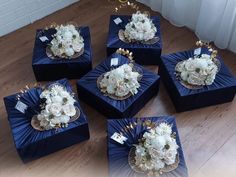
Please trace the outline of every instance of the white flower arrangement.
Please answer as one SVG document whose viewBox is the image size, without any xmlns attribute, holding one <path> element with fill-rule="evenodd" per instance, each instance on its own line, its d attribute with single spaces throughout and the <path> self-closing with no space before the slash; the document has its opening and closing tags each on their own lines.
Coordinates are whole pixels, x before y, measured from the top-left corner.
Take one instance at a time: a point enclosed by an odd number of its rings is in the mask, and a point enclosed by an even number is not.
<svg viewBox="0 0 236 177">
<path fill-rule="evenodd" d="M 132 42 L 132 41 L 136 42 L 137 41 L 139 42 L 144 41 L 148 41 L 154 38 L 157 31 L 157 30 L 151 19 L 149 18 L 147 14 L 142 13 L 138 11 L 134 14 L 132 16 L 131 20 L 125 27 L 124 35 L 126 39 L 127 39 Z"/>
<path fill-rule="evenodd" d="M 40 127 L 41 127 L 46 130 L 49 130 L 54 128 L 63 127 L 67 127 L 68 124 L 70 120 L 70 118 L 76 115 L 76 109 L 74 105 L 76 101 L 70 93 L 62 86 L 58 84 L 54 84 L 40 94 L 40 97 L 42 101 L 40 114 L 36 115 L 39 122 Z"/>
<path fill-rule="evenodd" d="M 64 58 L 70 58 L 77 53 L 81 52 L 84 47 L 84 40 L 77 30 L 74 25 L 68 24 L 70 25 L 61 25 L 54 28 L 57 30 L 56 34 L 53 35 L 53 38 L 50 44 L 50 49 L 53 55 L 57 57 Z"/>
<path fill-rule="evenodd" d="M 210 85 L 214 82 L 216 75 L 218 71 L 218 67 L 216 63 L 212 60 L 211 56 L 206 54 L 203 54 L 199 57 L 190 58 L 182 62 L 180 62 L 176 65 L 175 70 L 177 74 L 180 78 L 182 81 L 186 82 L 191 85 L 201 86 L 206 85 Z"/>
<path fill-rule="evenodd" d="M 175 135 L 172 131 L 172 130 L 171 126 L 166 123 L 161 123 L 156 127 L 151 129 L 147 132 L 144 133 L 143 138 L 139 144 L 135 146 L 135 166 L 139 168 L 142 172 L 145 172 L 149 174 L 159 174 L 161 173 L 163 168 L 167 166 L 169 166 L 175 164 L 177 160 L 178 152 L 177 150 L 179 147 L 176 142 Z"/>
<path fill-rule="evenodd" d="M 105 74 L 103 78 L 99 84 L 99 88 L 100 87 L 102 92 L 117 96 L 118 97 L 122 97 L 126 96 L 131 93 L 133 95 L 137 94 L 138 93 L 138 89 L 140 86 L 138 79 L 140 76 L 141 75 L 137 72 L 133 71 L 133 68 L 128 64 L 124 64 L 117 68 L 106 73 Z"/>
</svg>

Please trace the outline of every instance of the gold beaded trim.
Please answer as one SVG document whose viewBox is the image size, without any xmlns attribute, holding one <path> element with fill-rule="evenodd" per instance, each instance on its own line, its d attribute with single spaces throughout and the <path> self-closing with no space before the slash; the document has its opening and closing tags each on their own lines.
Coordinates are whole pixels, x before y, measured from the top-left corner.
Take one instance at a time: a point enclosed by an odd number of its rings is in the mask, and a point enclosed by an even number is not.
<svg viewBox="0 0 236 177">
<path fill-rule="evenodd" d="M 196 42 L 196 45 L 200 47 L 204 47 L 208 48 L 208 49 L 211 53 L 211 59 L 213 59 L 217 57 L 218 51 L 211 46 L 210 43 L 201 41 L 202 40 L 200 40 Z"/>
<path fill-rule="evenodd" d="M 47 30 L 52 28 L 55 28 L 61 25 L 58 25 L 56 22 L 52 22 L 51 25 L 45 27 L 44 30 Z M 70 22 L 65 23 L 64 25 L 74 25 L 75 27 L 78 27 L 78 24 L 75 22 L 72 21 Z M 63 25 L 63 24 L 62 25 Z"/>
<path fill-rule="evenodd" d="M 38 83 L 34 83 L 33 86 L 30 86 L 30 84 L 25 85 L 25 87 L 19 90 L 19 94 L 16 95 L 16 99 L 19 100 L 20 100 L 23 95 L 28 92 L 28 90 L 32 89 L 33 88 L 38 88 L 42 86 Z"/>
<path fill-rule="evenodd" d="M 130 61 L 132 64 L 134 61 L 133 52 L 130 52 L 127 48 L 127 50 L 120 48 L 116 50 L 116 53 L 127 57 Z"/>
<path fill-rule="evenodd" d="M 120 9 L 128 7 L 137 11 L 139 10 L 139 7 L 136 3 L 128 1 L 129 0 L 118 0 L 120 4 L 120 5 L 115 7 L 115 12 L 118 12 Z"/>
<path fill-rule="evenodd" d="M 142 127 L 147 127 L 149 129 L 153 128 L 157 126 L 157 122 L 152 122 L 151 120 L 147 120 L 143 121 L 139 118 L 137 118 L 137 120 L 133 122 L 131 122 L 127 125 L 122 128 L 119 133 L 119 134 L 123 135 L 129 132 L 129 130 L 133 130 L 134 129 L 139 125 L 144 126 Z"/>
</svg>

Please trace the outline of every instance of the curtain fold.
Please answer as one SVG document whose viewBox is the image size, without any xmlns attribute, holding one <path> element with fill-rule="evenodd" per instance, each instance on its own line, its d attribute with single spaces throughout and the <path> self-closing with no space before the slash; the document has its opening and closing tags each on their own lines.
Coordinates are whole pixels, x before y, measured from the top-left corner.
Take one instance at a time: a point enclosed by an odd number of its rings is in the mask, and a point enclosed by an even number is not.
<svg viewBox="0 0 236 177">
<path fill-rule="evenodd" d="M 136 0 L 142 3 L 151 7 L 152 10 L 160 12 L 165 19 L 169 20 L 173 24 L 180 27 L 185 26 L 189 28 L 195 32 L 199 39 L 206 41 L 210 41 L 214 42 L 216 46 L 222 49 L 228 48 L 228 49 L 236 53 L 236 0 Z"/>
</svg>

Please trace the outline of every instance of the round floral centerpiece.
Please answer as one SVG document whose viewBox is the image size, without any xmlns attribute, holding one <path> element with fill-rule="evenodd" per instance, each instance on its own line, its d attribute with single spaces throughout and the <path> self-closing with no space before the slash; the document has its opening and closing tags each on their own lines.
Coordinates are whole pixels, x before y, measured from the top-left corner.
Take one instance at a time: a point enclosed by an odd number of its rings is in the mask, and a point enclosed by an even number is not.
<svg viewBox="0 0 236 177">
<path fill-rule="evenodd" d="M 46 130 L 48 130 L 56 128 L 67 127 L 69 122 L 75 121 L 75 120 L 79 118 L 80 114 L 80 112 L 78 108 L 73 105 L 76 101 L 71 93 L 69 93 L 63 85 L 57 84 L 53 84 L 46 88 L 40 95 L 40 102 L 41 112 L 37 115 L 32 118 L 32 122 L 31 123 L 34 128 L 41 131 Z"/>
<path fill-rule="evenodd" d="M 127 98 L 138 93 L 138 89 L 140 86 L 139 81 L 141 77 L 141 75 L 139 72 L 135 71 L 133 66 L 131 65 L 133 64 L 124 64 L 115 69 L 112 70 L 102 75 L 98 78 L 98 88 L 100 88 L 101 92 L 105 93 L 106 94 L 113 99 L 122 100 Z"/>
<path fill-rule="evenodd" d="M 83 38 L 77 30 L 75 26 L 71 24 L 67 24 L 69 25 L 64 25 L 56 26 L 55 28 L 57 32 L 53 36 L 53 38 L 46 50 L 48 56 L 53 59 L 58 59 L 62 58 L 65 59 L 69 59 L 76 58 L 83 54 L 84 48 L 84 40 Z"/>
<path fill-rule="evenodd" d="M 200 41 L 197 41 L 196 44 L 198 46 L 203 47 L 203 46 L 207 48 L 210 55 L 206 54 L 200 54 L 183 61 L 179 62 L 175 67 L 175 69 L 176 75 L 182 85 L 189 89 L 198 89 L 203 87 L 204 86 L 213 84 L 216 77 L 216 74 L 219 72 L 221 65 L 220 61 L 217 58 L 217 50 L 215 50 L 211 47 L 209 43 L 204 42 Z M 202 50 L 202 48 L 200 48 L 196 50 Z"/>
<path fill-rule="evenodd" d="M 204 54 L 200 56 L 202 57 L 196 58 L 189 58 L 188 60 L 181 62 L 177 64 L 175 69 L 182 81 L 186 82 L 191 85 L 201 86 L 206 85 L 210 85 L 214 82 L 216 75 L 218 71 L 218 67 L 216 63 L 211 59 L 209 55 Z"/>
<path fill-rule="evenodd" d="M 130 22 L 125 26 L 125 30 L 120 30 L 119 32 L 119 36 L 122 41 L 130 43 L 131 42 L 139 42 L 149 44 L 157 43 L 158 39 L 155 35 L 157 31 L 157 30 L 154 24 L 147 14 L 146 13 L 142 13 L 138 11 L 134 14 L 133 14 Z"/>
<path fill-rule="evenodd" d="M 177 168 L 179 163 L 179 157 L 177 149 L 179 148 L 176 142 L 175 133 L 172 132 L 171 126 L 166 123 L 161 123 L 155 127 L 144 133 L 143 137 L 140 141 L 138 145 L 131 149 L 129 155 L 129 164 L 133 170 L 139 173 L 145 173 L 151 176 L 158 176 L 164 172 L 168 172 L 173 170 Z"/>
</svg>

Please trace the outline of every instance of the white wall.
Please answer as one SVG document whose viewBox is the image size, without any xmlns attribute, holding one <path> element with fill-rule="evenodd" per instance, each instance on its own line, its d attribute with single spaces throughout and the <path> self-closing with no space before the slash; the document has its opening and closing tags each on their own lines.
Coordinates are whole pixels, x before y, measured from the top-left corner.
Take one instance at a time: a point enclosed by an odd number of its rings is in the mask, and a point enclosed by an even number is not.
<svg viewBox="0 0 236 177">
<path fill-rule="evenodd" d="M 13 31 L 33 22 L 37 20 L 69 5 L 75 2 L 80 1 L 78 0 L 0 0 L 0 36 L 2 36 Z"/>
</svg>

